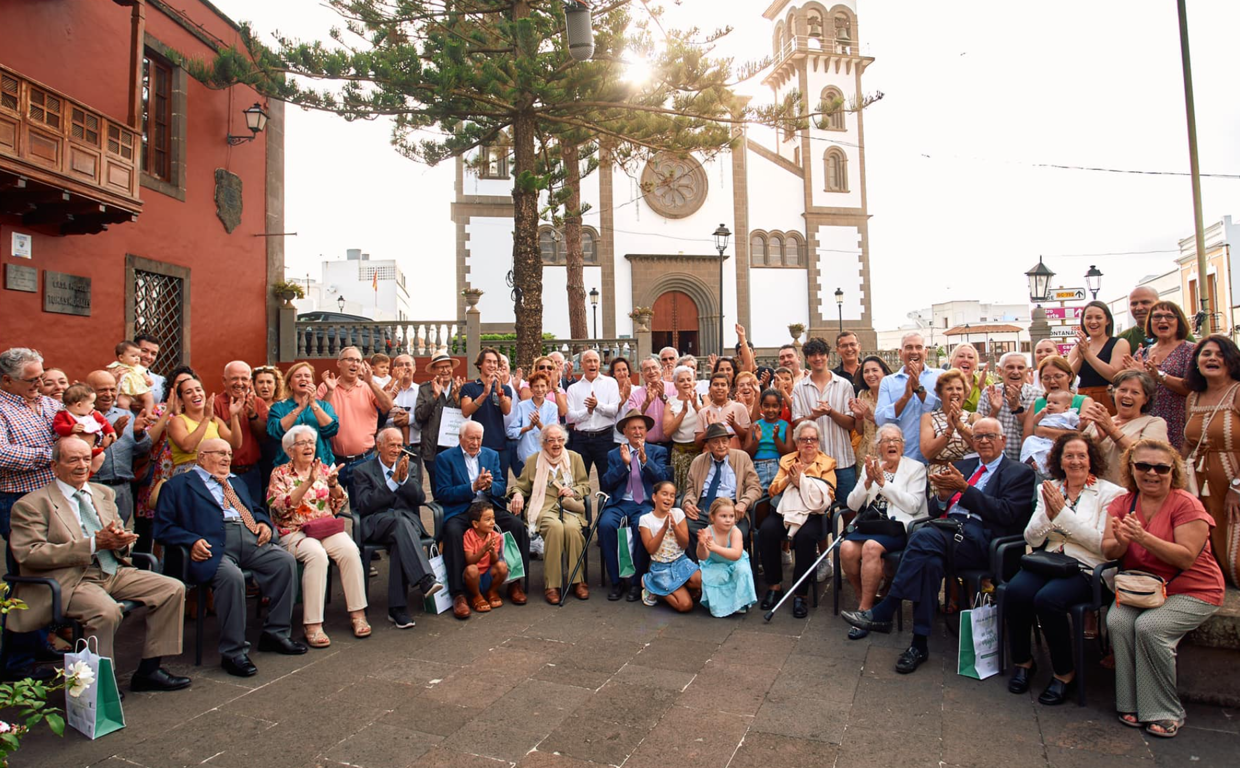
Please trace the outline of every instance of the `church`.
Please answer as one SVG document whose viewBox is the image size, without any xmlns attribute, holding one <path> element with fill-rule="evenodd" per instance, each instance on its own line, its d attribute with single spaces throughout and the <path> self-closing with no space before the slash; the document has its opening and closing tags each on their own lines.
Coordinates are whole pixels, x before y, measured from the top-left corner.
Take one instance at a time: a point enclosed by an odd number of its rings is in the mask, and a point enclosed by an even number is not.
<svg viewBox="0 0 1240 768">
<path fill-rule="evenodd" d="M 773 350 L 793 340 L 788 326 L 796 324 L 833 342 L 840 327 L 857 332 L 864 348 L 874 349 L 868 242 L 863 111 L 838 111 L 826 122 L 787 132 L 749 125 L 738 147 L 708 158 L 656 155 L 633 175 L 604 163 L 582 181 L 582 201 L 590 206 L 583 218 L 584 288 L 597 293 L 597 338 L 633 338 L 635 308 L 652 309 L 653 348 L 671 345 L 684 353 L 704 355 L 719 351 L 721 322 L 723 343 L 729 354 L 737 341 L 734 326 L 739 321 L 758 350 Z M 823 101 L 863 102 L 862 74 L 873 59 L 863 55 L 855 0 L 828 5 L 813 1 L 774 0 L 762 15 L 770 30 L 772 61 L 761 82 L 776 103 L 795 90 L 808 114 Z M 508 151 L 492 146 L 477 163 L 457 162 L 452 214 L 456 233 L 457 317 L 465 322 L 465 288 L 485 292 L 479 304 L 483 333 L 512 332 L 514 317 L 510 284 L 513 218 Z M 543 263 L 543 330 L 557 338 L 569 337 L 563 234 L 545 224 L 538 233 Z M 721 223 L 733 234 L 721 258 L 712 235 Z"/>
</svg>

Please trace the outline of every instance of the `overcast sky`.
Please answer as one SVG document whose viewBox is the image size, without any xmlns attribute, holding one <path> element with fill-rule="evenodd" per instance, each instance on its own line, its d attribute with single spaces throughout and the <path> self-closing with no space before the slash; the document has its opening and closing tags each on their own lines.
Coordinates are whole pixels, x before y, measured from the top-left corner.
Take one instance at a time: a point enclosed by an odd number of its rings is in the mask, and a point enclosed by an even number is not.
<svg viewBox="0 0 1240 768">
<path fill-rule="evenodd" d="M 874 317 L 878 329 L 898 327 L 908 312 L 948 299 L 1019 302 L 1028 300 L 1024 273 L 1042 255 L 1064 285 L 1078 286 L 1091 263 L 1104 272 L 1102 299 L 1120 295 L 1144 275 L 1172 270 L 1178 239 L 1192 235 L 1193 220 L 1189 177 L 1038 168 L 1037 163 L 1185 173 L 1189 168 L 1175 0 L 1123 0 L 927 3 L 921 0 L 860 0 L 857 19 L 863 52 L 877 59 L 863 77 L 863 89 L 886 94 L 864 116 Z M 338 117 L 291 108 L 286 115 L 286 230 L 300 233 L 285 243 L 290 276 L 318 278 L 320 259 L 343 258 L 345 248 L 360 247 L 374 258 L 398 258 L 411 278 L 415 319 L 438 319 L 453 316 L 454 231 L 449 216 L 453 174 L 451 162 L 430 169 L 402 158 L 389 147 L 389 128 L 382 122 L 347 123 Z M 1236 0 L 1189 0 L 1189 15 L 1202 173 L 1240 174 L 1240 107 L 1234 74 L 1240 71 L 1240 48 L 1234 44 L 1240 9 Z M 770 24 L 760 17 L 768 0 L 685 0 L 668 11 L 667 27 L 730 25 L 736 29 L 720 46 L 721 53 L 750 61 L 770 52 Z M 213 0 L 223 11 L 264 31 L 324 39 L 339 17 L 313 0 Z M 1240 213 L 1240 179 L 1203 179 L 1204 223 Z M 1172 251 L 1145 255 L 1095 255 L 1145 251 Z"/>
</svg>

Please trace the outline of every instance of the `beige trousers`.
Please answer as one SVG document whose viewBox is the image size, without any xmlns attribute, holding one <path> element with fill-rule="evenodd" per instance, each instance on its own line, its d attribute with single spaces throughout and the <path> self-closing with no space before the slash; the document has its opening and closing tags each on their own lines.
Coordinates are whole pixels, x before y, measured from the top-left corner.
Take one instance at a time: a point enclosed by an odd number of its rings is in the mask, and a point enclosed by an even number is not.
<svg viewBox="0 0 1240 768">
<path fill-rule="evenodd" d="M 570 512 L 565 511 L 563 524 L 559 519 L 557 506 L 554 511 L 546 511 L 539 517 L 537 530 L 545 542 L 544 563 L 545 589 L 560 589 L 563 581 L 570 574 L 562 572 L 562 553 L 566 548 L 568 565 L 570 572 L 581 554 L 584 545 L 583 522 L 582 518 Z M 578 571 L 576 583 L 588 581 L 583 567 Z"/>
<path fill-rule="evenodd" d="M 97 637 L 99 656 L 113 658 L 115 668 L 113 637 L 123 618 L 119 600 L 130 600 L 141 603 L 147 607 L 145 640 L 143 658 L 180 655 L 182 648 L 184 618 L 185 586 L 179 581 L 159 574 L 130 567 L 121 567 L 115 575 L 109 576 L 92 564 L 86 570 L 81 580 L 70 596 L 64 610 L 65 615 L 82 622 L 85 637 Z"/>
<path fill-rule="evenodd" d="M 347 611 L 361 610 L 367 607 L 364 584 L 365 573 L 357 546 L 347 533 L 341 532 L 321 540 L 311 538 L 297 531 L 282 537 L 281 543 L 304 567 L 302 578 L 303 624 L 319 624 L 323 621 L 329 559 L 337 563 L 346 600 Z"/>
</svg>

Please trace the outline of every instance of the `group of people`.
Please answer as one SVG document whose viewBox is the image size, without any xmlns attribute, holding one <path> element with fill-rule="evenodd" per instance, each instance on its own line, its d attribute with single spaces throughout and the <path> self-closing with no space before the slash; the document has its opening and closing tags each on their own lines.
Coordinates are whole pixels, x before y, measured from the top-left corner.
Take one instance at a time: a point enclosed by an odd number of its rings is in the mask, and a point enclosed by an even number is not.
<svg viewBox="0 0 1240 768">
<path fill-rule="evenodd" d="M 1054 674 L 1039 700 L 1049 705 L 1065 701 L 1075 684 L 1066 611 L 1090 598 L 1090 570 L 1109 559 L 1163 578 L 1168 599 L 1144 612 L 1119 602 L 1106 614 L 1116 661 L 1119 719 L 1158 736 L 1173 736 L 1184 720 L 1175 690 L 1174 649 L 1180 638 L 1218 610 L 1225 576 L 1235 584 L 1240 546 L 1240 445 L 1240 350 L 1222 335 L 1193 342 L 1182 310 L 1139 288 L 1129 302 L 1140 331 L 1116 338 L 1107 306 L 1088 304 L 1071 354 L 1038 344 L 1033 367 L 1016 351 L 982 367 L 978 351 L 966 343 L 953 350 L 945 370 L 930 367 L 922 335 L 905 335 L 894 372 L 880 356 L 862 356 L 857 335 L 845 331 L 834 340 L 840 364 L 830 368 L 831 346 L 820 337 L 778 349 L 776 367 L 759 365 L 740 325 L 736 357 L 712 358 L 709 377 L 698 377 L 698 359 L 667 348 L 635 365 L 587 350 L 574 362 L 557 352 L 534 360 L 527 377 L 492 347 L 479 352 L 474 382 L 454 375 L 456 361 L 444 353 L 430 360 L 430 381 L 414 383 L 415 360 L 342 349 L 333 370 L 227 364 L 217 394 L 187 365 L 156 376 L 157 342 L 143 337 L 117 346 L 118 362 L 73 384 L 31 349 L 0 352 L 0 534 L 8 541 L 9 571 L 59 580 L 67 612 L 109 651 L 122 597 L 147 603 L 147 646 L 133 685 L 138 690 L 172 689 L 190 684 L 160 667 L 161 657 L 180 652 L 185 586 L 210 585 L 219 619 L 221 664 L 233 675 L 256 674 L 245 632 L 246 574 L 269 603 L 257 650 L 293 654 L 331 645 L 322 624 L 331 562 L 338 567 L 353 635 L 370 636 L 363 545 L 386 547 L 390 561 L 387 618 L 398 629 L 415 626 L 407 607 L 410 587 L 429 597 L 446 587 L 457 619 L 528 601 L 520 571 L 528 574 L 531 540 L 542 540 L 545 601 L 590 598 L 585 569 L 579 566 L 590 525 L 596 525 L 611 600 L 642 601 L 688 612 L 699 603 L 717 617 L 773 608 L 783 597 L 785 567 L 792 565 L 792 615 L 806 617 L 809 578 L 828 578 L 831 511 L 849 522 L 839 545 L 839 566 L 858 597 L 858 609 L 844 612 L 850 640 L 889 630 L 904 599 L 913 602 L 913 637 L 896 670 L 908 674 L 924 663 L 941 587 L 954 603 L 958 572 L 988 568 L 991 541 L 1009 535 L 1080 564 L 1068 575 L 1022 568 L 1005 588 L 1013 693 L 1027 692 L 1036 671 L 1029 640 L 1036 619 L 1047 637 Z M 19 585 L 19 595 L 36 609 L 9 616 L 7 666 L 38 649 L 49 612 L 36 587 Z M 133 569 L 127 555 L 161 546 L 165 575 Z M 418 513 L 427 502 L 423 471 L 443 520 L 428 534 Z M 433 539 L 445 557 L 446 585 L 437 582 L 426 554 Z M 300 640 L 291 625 L 298 593 L 303 606 Z"/>
</svg>

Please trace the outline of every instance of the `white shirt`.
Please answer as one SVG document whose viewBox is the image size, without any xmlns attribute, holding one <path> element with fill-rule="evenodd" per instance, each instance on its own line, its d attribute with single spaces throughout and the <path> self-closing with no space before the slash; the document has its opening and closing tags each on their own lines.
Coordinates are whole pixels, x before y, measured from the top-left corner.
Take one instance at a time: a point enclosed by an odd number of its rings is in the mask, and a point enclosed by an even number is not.
<svg viewBox="0 0 1240 768">
<path fill-rule="evenodd" d="M 379 460 L 380 465 L 383 469 L 385 479 L 388 489 L 394 492 L 406 482 L 412 474 L 412 472 L 406 475 L 405 481 L 398 481 L 394 478 L 395 466 L 389 467 Z"/>
<path fill-rule="evenodd" d="M 843 378 L 831 373 L 825 388 L 821 392 L 808 374 L 793 386 L 791 414 L 794 420 L 809 417 L 815 407 L 823 400 L 827 401 L 833 411 L 852 416 L 849 401 L 855 397 L 855 388 Z M 841 427 L 829 416 L 821 416 L 815 420 L 819 433 L 820 449 L 835 460 L 838 468 L 854 467 L 856 461 L 849 432 Z"/>
<path fill-rule="evenodd" d="M 480 454 L 472 456 L 463 450 L 462 451 L 471 486 L 476 483 L 481 471 L 480 464 Z M 476 498 L 485 498 L 485 493 L 481 490 L 476 491 Z"/>
<path fill-rule="evenodd" d="M 567 422 L 579 431 L 595 431 L 613 428 L 621 404 L 618 384 L 614 379 L 600 374 L 592 381 L 583 378 L 569 387 L 567 394 L 568 407 Z M 585 405 L 585 400 L 592 395 L 599 401 L 591 413 Z"/>
<path fill-rule="evenodd" d="M 84 536 L 87 532 L 83 520 L 77 496 L 78 490 L 56 477 L 55 483 L 62 494 L 68 502 L 70 507 L 74 512 Z M 89 536 L 92 557 L 96 551 L 95 536 Z M 90 496 L 93 504 L 93 494 L 88 484 L 80 490 Z M 95 506 L 96 513 L 98 516 L 97 506 Z"/>
<path fill-rule="evenodd" d="M 419 445 L 421 441 L 421 428 L 414 417 L 414 413 L 418 392 L 418 384 L 413 384 L 409 388 L 399 391 L 393 398 L 393 411 L 397 408 L 401 408 L 407 411 L 410 417 L 408 422 L 409 438 L 409 445 Z M 385 424 L 385 428 L 396 427 L 389 411 L 389 416 Z"/>
</svg>

